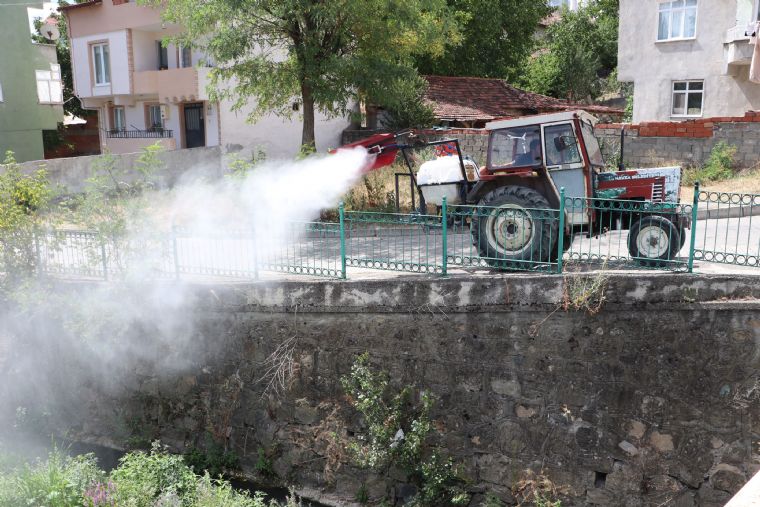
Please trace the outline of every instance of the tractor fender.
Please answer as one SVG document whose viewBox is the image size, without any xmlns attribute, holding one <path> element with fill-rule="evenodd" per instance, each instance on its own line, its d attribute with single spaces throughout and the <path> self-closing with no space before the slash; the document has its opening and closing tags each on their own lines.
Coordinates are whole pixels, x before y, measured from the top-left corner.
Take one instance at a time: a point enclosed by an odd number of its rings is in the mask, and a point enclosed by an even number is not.
<svg viewBox="0 0 760 507">
<path fill-rule="evenodd" d="M 482 179 L 469 189 L 466 196 L 466 202 L 472 204 L 477 204 L 485 194 L 497 188 L 509 186 L 519 186 L 532 189 L 544 196 L 552 207 L 559 208 L 559 194 L 558 190 L 546 173 L 545 169 L 541 169 L 528 176 L 524 175 L 504 174 L 503 175 L 495 174 L 492 178 L 486 179 Z"/>
</svg>

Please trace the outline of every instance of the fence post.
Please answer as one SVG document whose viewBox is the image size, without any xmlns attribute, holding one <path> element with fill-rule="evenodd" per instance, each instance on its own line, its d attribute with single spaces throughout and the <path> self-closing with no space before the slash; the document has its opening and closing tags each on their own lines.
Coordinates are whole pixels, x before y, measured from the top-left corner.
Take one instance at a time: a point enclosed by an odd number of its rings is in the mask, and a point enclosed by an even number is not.
<svg viewBox="0 0 760 507">
<path fill-rule="evenodd" d="M 35 228 L 33 233 L 35 250 L 35 265 L 38 276 L 44 274 L 44 269 L 42 265 L 42 259 L 40 241 L 40 232 L 38 228 Z"/>
<path fill-rule="evenodd" d="M 172 229 L 172 240 L 173 258 L 174 268 L 175 280 L 179 280 L 180 276 L 178 248 L 177 239 L 176 228 L 173 224 Z"/>
<path fill-rule="evenodd" d="M 108 265 L 107 258 L 105 240 L 101 237 L 101 252 L 103 272 L 104 281 L 108 281 L 109 277 L 108 276 Z"/>
<path fill-rule="evenodd" d="M 251 225 L 252 236 L 253 258 L 253 262 L 254 280 L 259 280 L 259 257 L 257 235 L 256 220 L 256 216 L 253 216 L 253 221 Z"/>
<path fill-rule="evenodd" d="M 692 210 L 691 225 L 691 235 L 689 255 L 688 266 L 688 272 L 693 273 L 693 266 L 697 224 L 698 216 L 698 207 L 700 191 L 700 186 L 699 182 L 695 182 Z"/>
<path fill-rule="evenodd" d="M 339 208 L 339 217 L 340 239 L 341 272 L 341 279 L 347 279 L 346 268 L 346 256 L 345 233 L 345 212 L 344 203 L 340 201 Z"/>
<path fill-rule="evenodd" d="M 448 229 L 447 202 L 447 198 L 444 196 L 442 199 L 441 209 L 442 217 L 442 269 L 441 274 L 446 277 L 447 274 L 447 235 Z"/>
<path fill-rule="evenodd" d="M 563 271 L 563 264 L 565 221 L 565 188 L 561 186 L 560 192 L 559 213 L 558 242 L 557 246 L 558 250 L 557 261 L 557 273 L 561 274 Z"/>
</svg>

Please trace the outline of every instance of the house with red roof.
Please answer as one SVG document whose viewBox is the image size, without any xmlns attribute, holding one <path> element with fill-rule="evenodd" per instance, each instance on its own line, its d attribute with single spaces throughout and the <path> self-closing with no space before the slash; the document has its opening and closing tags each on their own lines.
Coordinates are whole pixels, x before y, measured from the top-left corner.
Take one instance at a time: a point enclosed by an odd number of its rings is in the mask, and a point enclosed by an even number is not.
<svg viewBox="0 0 760 507">
<path fill-rule="evenodd" d="M 436 119 L 443 125 L 452 127 L 481 128 L 488 122 L 497 119 L 511 118 L 529 115 L 582 109 L 605 120 L 620 120 L 624 112 L 620 109 L 604 106 L 579 104 L 519 89 L 511 85 L 502 79 L 489 78 L 440 76 L 424 76 L 429 85 L 424 98 L 433 109 Z"/>
</svg>

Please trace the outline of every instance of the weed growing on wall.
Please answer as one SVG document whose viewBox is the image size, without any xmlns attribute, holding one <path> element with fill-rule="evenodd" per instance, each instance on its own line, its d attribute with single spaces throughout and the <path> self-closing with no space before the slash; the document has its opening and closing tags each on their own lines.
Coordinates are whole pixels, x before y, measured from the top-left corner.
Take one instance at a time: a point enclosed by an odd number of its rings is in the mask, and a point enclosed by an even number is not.
<svg viewBox="0 0 760 507">
<path fill-rule="evenodd" d="M 598 272 L 586 275 L 580 275 L 573 272 L 572 268 L 565 273 L 563 277 L 563 298 L 561 306 L 564 311 L 581 311 L 593 315 L 599 312 L 603 306 L 606 299 L 606 293 L 609 281 L 609 275 L 605 272 L 606 266 L 604 264 Z"/>
<path fill-rule="evenodd" d="M 190 448 L 184 455 L 184 462 L 197 474 L 202 474 L 207 473 L 212 477 L 220 477 L 224 476 L 231 471 L 238 470 L 240 466 L 240 457 L 234 452 L 226 449 L 211 439 L 204 448 L 194 447 Z"/>
<path fill-rule="evenodd" d="M 385 473 L 392 467 L 399 467 L 406 472 L 410 481 L 417 489 L 417 494 L 409 505 L 422 506 L 462 505 L 469 503 L 469 496 L 462 488 L 463 481 L 457 476 L 456 469 L 452 459 L 445 456 L 440 448 L 431 442 L 434 431 L 430 415 L 435 400 L 429 392 L 422 392 L 419 401 L 412 400 L 413 388 L 407 385 L 399 391 L 391 388 L 387 373 L 374 371 L 369 364 L 369 356 L 365 353 L 357 358 L 349 374 L 340 380 L 351 403 L 363 417 L 365 432 L 349 444 L 349 450 L 357 465 Z"/>
<path fill-rule="evenodd" d="M 230 157 L 227 163 L 228 173 L 226 177 L 240 180 L 244 180 L 256 166 L 265 162 L 266 160 L 266 153 L 262 148 L 258 148 L 255 153 L 252 153 L 250 159 L 243 158 L 237 154 Z"/>
<path fill-rule="evenodd" d="M 512 493 L 518 502 L 518 506 L 525 507 L 561 507 L 561 501 L 556 499 L 558 495 L 558 489 L 548 476 L 545 475 L 543 471 L 536 473 L 531 470 L 525 470 L 518 481 L 512 486 Z"/>
</svg>

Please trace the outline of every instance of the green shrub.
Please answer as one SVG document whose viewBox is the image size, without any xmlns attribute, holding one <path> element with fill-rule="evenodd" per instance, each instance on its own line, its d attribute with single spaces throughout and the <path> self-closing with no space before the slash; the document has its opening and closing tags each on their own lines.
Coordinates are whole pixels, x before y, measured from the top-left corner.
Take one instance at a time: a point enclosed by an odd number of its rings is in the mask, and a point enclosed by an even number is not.
<svg viewBox="0 0 760 507">
<path fill-rule="evenodd" d="M 257 473 L 264 477 L 275 477 L 276 475 L 271 458 L 267 454 L 263 448 L 259 447 L 258 452 L 257 460 L 254 466 Z"/>
<path fill-rule="evenodd" d="M 689 169 L 684 172 L 683 184 L 688 185 L 692 185 L 698 181 L 702 183 L 725 180 L 731 178 L 735 173 L 737 147 L 729 144 L 723 141 L 719 141 L 713 148 L 707 161 L 700 167 Z"/>
<path fill-rule="evenodd" d="M 15 277 L 27 275 L 34 271 L 37 263 L 37 257 L 34 245 L 34 234 L 42 226 L 45 214 L 49 209 L 53 195 L 53 192 L 48 180 L 46 171 L 40 170 L 30 175 L 23 174 L 11 151 L 8 151 L 0 169 L 0 271 Z"/>
<path fill-rule="evenodd" d="M 409 385 L 399 390 L 391 388 L 387 373 L 373 371 L 369 363 L 369 356 L 365 353 L 357 358 L 349 374 L 341 379 L 342 385 L 351 402 L 364 419 L 365 433 L 350 444 L 349 448 L 357 465 L 385 473 L 393 466 L 399 467 L 407 473 L 409 479 L 417 488 L 417 493 L 410 505 L 421 506 L 467 505 L 470 496 L 462 489 L 462 481 L 458 476 L 452 459 L 443 455 L 439 447 L 429 442 L 434 430 L 429 414 L 434 404 L 434 398 L 428 392 L 422 392 L 418 403 L 412 401 L 412 389 Z"/>
<path fill-rule="evenodd" d="M 118 468 L 112 472 L 111 477 L 116 486 L 116 496 L 119 505 L 134 507 L 153 507 L 155 501 L 161 497 L 174 496 L 181 500 L 181 506 L 193 506 L 191 501 L 196 491 L 196 476 L 190 467 L 185 464 L 182 456 L 168 454 L 160 444 L 154 443 L 150 452 L 137 451 L 127 454 L 121 458 Z"/>
<path fill-rule="evenodd" d="M 226 450 L 221 446 L 213 442 L 209 442 L 205 449 L 194 447 L 184 454 L 184 459 L 186 464 L 191 467 L 194 472 L 200 475 L 206 473 L 215 478 L 223 476 L 226 472 L 239 469 L 239 457 L 236 453 Z"/>
<path fill-rule="evenodd" d="M 257 493 L 252 496 L 246 492 L 236 492 L 228 481 L 211 478 L 208 473 L 197 477 L 185 463 L 182 457 L 170 454 L 155 442 L 150 452 L 135 452 L 125 455 L 118 466 L 109 476 L 99 468 L 93 455 L 70 457 L 56 450 L 51 452 L 46 461 L 39 461 L 32 465 L 14 466 L 9 456 L 0 454 L 0 507 L 180 507 L 275 507 L 279 505 L 276 501 L 266 502 L 262 493 Z M 286 505 L 300 505 L 292 491 Z"/>
<path fill-rule="evenodd" d="M 91 487 L 104 481 L 105 473 L 100 470 L 93 455 L 85 455 L 74 457 L 67 456 L 58 450 L 53 450 L 46 460 L 26 465 L 18 469 L 13 469 L 4 473 L 0 472 L 0 507 L 36 506 L 55 507 L 80 507 L 86 504 L 85 492 Z"/>
<path fill-rule="evenodd" d="M 242 493 L 235 491 L 229 483 L 224 481 L 211 479 L 208 474 L 206 474 L 198 480 L 193 507 L 267 507 L 263 494 L 258 492 L 252 496 L 246 493 Z"/>
</svg>

